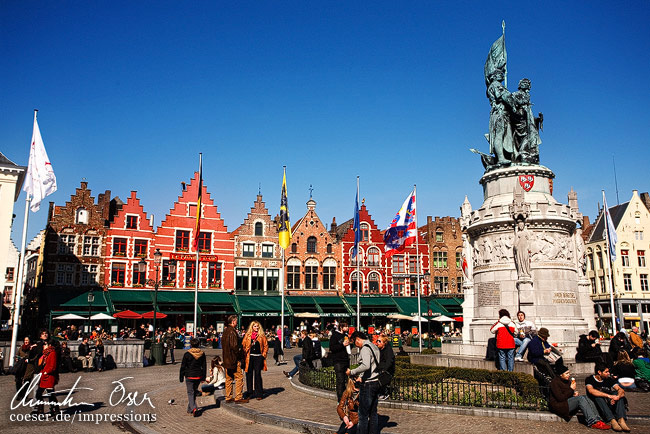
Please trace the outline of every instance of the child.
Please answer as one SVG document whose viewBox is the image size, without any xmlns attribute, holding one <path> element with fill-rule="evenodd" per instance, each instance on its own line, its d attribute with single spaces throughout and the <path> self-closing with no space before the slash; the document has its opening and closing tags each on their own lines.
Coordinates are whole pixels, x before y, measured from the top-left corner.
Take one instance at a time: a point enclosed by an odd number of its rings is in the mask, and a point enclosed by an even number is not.
<svg viewBox="0 0 650 434">
<path fill-rule="evenodd" d="M 337 434 L 351 433 L 356 432 L 356 427 L 358 423 L 359 392 L 358 383 L 351 378 L 349 378 L 346 388 L 337 407 L 337 412 L 343 423 L 337 432 Z"/>
<path fill-rule="evenodd" d="M 225 388 L 225 369 L 223 368 L 221 359 L 217 354 L 211 361 L 211 375 L 206 378 L 206 384 L 201 385 L 201 390 L 204 397 L 215 392 L 215 390 L 220 390 Z"/>
</svg>

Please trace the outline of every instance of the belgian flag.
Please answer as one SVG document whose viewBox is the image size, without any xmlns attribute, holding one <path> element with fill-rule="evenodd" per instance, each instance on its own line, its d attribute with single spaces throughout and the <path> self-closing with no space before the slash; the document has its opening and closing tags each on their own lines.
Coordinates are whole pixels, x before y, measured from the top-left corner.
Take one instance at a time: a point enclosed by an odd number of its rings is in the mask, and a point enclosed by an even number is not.
<svg viewBox="0 0 650 434">
<path fill-rule="evenodd" d="M 279 243 L 282 248 L 286 250 L 291 242 L 291 231 L 289 215 L 288 208 L 288 204 L 286 182 L 286 165 L 284 168 L 281 198 L 280 214 L 279 233 Z"/>
</svg>

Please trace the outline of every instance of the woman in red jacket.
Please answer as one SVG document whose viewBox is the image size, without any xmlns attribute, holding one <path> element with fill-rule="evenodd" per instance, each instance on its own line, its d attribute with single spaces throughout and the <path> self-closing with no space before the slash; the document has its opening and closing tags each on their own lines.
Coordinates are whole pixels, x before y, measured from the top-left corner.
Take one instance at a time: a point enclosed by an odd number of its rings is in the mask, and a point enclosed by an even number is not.
<svg viewBox="0 0 650 434">
<path fill-rule="evenodd" d="M 44 413 L 44 403 L 47 402 L 50 408 L 50 411 L 54 417 L 60 412 L 57 399 L 54 394 L 54 386 L 59 382 L 58 365 L 58 356 L 57 351 L 58 341 L 51 339 L 45 342 L 43 349 L 43 354 L 38 361 L 38 365 L 40 370 L 40 377 L 39 386 L 36 393 L 37 406 L 37 412 L 41 414 Z M 43 402 L 43 393 L 48 390 L 48 400 Z"/>
<path fill-rule="evenodd" d="M 514 366 L 515 334 L 516 327 L 510 318 L 509 312 L 505 309 L 501 309 L 498 314 L 500 318 L 491 328 L 490 331 L 494 334 L 496 334 L 496 344 L 498 353 L 499 369 L 501 370 L 514 371 Z"/>
</svg>

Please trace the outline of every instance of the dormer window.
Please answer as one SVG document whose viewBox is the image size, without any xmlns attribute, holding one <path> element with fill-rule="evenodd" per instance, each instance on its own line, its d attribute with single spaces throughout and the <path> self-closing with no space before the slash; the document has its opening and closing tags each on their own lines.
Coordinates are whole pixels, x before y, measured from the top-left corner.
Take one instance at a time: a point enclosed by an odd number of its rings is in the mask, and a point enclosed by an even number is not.
<svg viewBox="0 0 650 434">
<path fill-rule="evenodd" d="M 76 212 L 75 223 L 78 224 L 88 224 L 89 215 L 88 211 L 84 208 L 78 208 Z"/>
</svg>

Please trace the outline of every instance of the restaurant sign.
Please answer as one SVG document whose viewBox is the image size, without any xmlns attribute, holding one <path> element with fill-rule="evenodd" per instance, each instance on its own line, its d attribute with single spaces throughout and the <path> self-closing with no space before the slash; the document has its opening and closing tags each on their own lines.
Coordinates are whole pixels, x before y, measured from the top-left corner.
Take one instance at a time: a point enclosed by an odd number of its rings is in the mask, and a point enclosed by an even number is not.
<svg viewBox="0 0 650 434">
<path fill-rule="evenodd" d="M 190 261 L 195 261 L 197 257 L 193 254 L 171 253 L 169 258 L 173 260 Z M 202 262 L 214 262 L 218 261 L 218 255 L 199 255 L 199 260 Z"/>
</svg>

